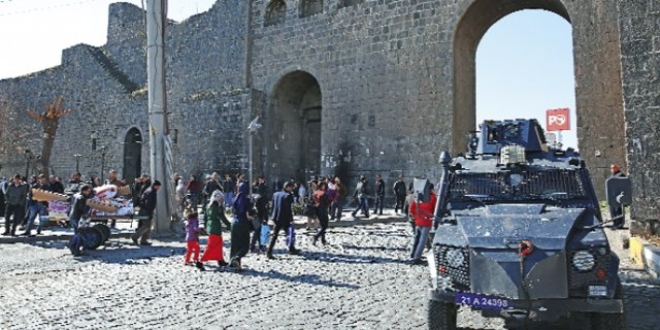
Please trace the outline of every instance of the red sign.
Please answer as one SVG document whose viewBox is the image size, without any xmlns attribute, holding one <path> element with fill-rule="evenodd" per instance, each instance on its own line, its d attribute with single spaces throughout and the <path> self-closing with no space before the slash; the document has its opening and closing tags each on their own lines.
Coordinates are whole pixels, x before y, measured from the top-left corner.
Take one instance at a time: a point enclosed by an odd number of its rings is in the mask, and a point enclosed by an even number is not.
<svg viewBox="0 0 660 330">
<path fill-rule="evenodd" d="M 552 109 L 546 111 L 546 131 L 566 131 L 570 130 L 569 112 L 569 108 L 563 108 L 559 109 Z"/>
</svg>

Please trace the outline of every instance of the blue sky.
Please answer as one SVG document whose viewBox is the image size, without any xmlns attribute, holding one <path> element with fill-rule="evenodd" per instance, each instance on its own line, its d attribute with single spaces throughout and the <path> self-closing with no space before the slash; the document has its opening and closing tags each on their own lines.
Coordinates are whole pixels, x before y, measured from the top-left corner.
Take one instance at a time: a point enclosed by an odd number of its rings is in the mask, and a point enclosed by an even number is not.
<svg viewBox="0 0 660 330">
<path fill-rule="evenodd" d="M 527 10 L 509 15 L 494 25 L 481 40 L 477 55 L 477 122 L 489 119 L 527 118 L 534 117 L 545 123 L 545 110 L 568 107 L 572 110 L 571 131 L 562 133 L 562 140 L 566 146 L 576 147 L 574 78 L 571 29 L 570 24 L 556 14 L 539 10 Z M 0 0 L 0 79 L 17 76 L 59 65 L 62 49 L 81 43 L 100 45 L 105 43 L 106 37 L 108 5 L 114 0 Z M 216 0 L 169 0 L 169 18 L 179 21 L 210 8 Z M 124 0 L 137 5 L 141 6 L 141 0 Z"/>
</svg>

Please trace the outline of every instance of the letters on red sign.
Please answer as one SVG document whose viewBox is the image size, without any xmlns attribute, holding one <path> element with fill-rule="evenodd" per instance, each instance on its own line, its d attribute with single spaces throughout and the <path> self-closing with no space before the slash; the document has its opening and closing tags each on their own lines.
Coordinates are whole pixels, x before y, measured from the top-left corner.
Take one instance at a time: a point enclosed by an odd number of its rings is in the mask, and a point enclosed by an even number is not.
<svg viewBox="0 0 660 330">
<path fill-rule="evenodd" d="M 547 110 L 546 115 L 546 131 L 566 131 L 570 130 L 569 109 L 567 108 L 563 108 L 561 109 L 557 109 Z"/>
</svg>

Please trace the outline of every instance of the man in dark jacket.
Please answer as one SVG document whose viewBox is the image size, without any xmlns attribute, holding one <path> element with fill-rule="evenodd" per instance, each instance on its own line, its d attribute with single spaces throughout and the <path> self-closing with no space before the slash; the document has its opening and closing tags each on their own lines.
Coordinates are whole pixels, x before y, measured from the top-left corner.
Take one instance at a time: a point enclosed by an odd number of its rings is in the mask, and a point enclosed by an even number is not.
<svg viewBox="0 0 660 330">
<path fill-rule="evenodd" d="M 52 192 L 63 194 L 64 192 L 64 187 L 62 183 L 60 182 L 59 178 L 54 175 L 50 175 L 49 180 L 49 184 Z"/>
<path fill-rule="evenodd" d="M 148 241 L 151 230 L 153 216 L 157 203 L 157 193 L 161 186 L 161 183 L 157 180 L 155 180 L 150 188 L 146 189 L 140 200 L 140 208 L 138 214 L 140 216 L 146 216 L 148 219 L 141 219 L 135 233 L 131 237 L 134 244 L 138 244 L 138 239 L 140 245 L 152 245 Z"/>
<path fill-rule="evenodd" d="M 385 184 L 383 180 L 382 179 L 381 175 L 376 175 L 375 188 L 375 196 L 374 211 L 374 215 L 378 214 L 379 215 L 383 215 L 383 209 L 385 190 Z"/>
<path fill-rule="evenodd" d="M 80 187 L 80 193 L 74 194 L 70 212 L 69 215 L 69 221 L 74 230 L 74 233 L 77 233 L 78 229 L 78 224 L 81 218 L 85 217 L 89 212 L 90 208 L 87 204 L 87 200 L 91 199 L 93 195 L 93 191 L 91 186 L 85 184 Z"/>
<path fill-rule="evenodd" d="M 79 223 L 81 219 L 87 217 L 91 208 L 87 205 L 87 201 L 93 197 L 93 191 L 91 186 L 85 184 L 80 187 L 80 192 L 73 195 L 72 205 L 69 214 L 69 221 L 74 230 L 74 236 L 68 241 L 67 246 L 75 257 L 76 256 L 80 255 L 84 245 L 80 234 L 78 236 Z"/>
<path fill-rule="evenodd" d="M 298 254 L 301 252 L 295 248 L 295 233 L 293 229 L 293 216 L 292 207 L 293 199 L 292 190 L 294 186 L 293 182 L 290 181 L 284 184 L 284 189 L 274 194 L 273 199 L 273 205 L 272 218 L 276 224 L 267 251 L 267 259 L 276 259 L 273 255 L 273 249 L 280 231 L 284 229 L 287 234 L 287 241 L 290 254 Z"/>
<path fill-rule="evenodd" d="M 255 202 L 257 211 L 257 218 L 253 222 L 254 230 L 250 245 L 251 252 L 257 252 L 262 250 L 263 248 L 260 243 L 261 229 L 262 224 L 267 226 L 268 216 L 268 204 L 270 200 L 269 195 L 269 190 L 264 176 L 260 176 L 253 188 L 253 193 L 257 193 L 258 197 Z M 259 248 L 257 251 L 257 244 L 259 244 Z"/>
<path fill-rule="evenodd" d="M 202 196 L 203 194 L 203 203 L 202 212 L 204 212 L 207 204 L 214 191 L 218 190 L 222 192 L 224 188 L 219 175 L 217 172 L 213 172 L 211 180 L 207 181 L 204 186 Z"/>
<path fill-rule="evenodd" d="M 395 213 L 396 214 L 398 214 L 398 210 L 400 209 L 404 212 L 405 212 L 404 207 L 405 209 L 405 200 L 407 195 L 407 191 L 405 183 L 402 175 L 400 175 L 395 183 L 393 187 L 393 191 L 396 198 Z"/>
<path fill-rule="evenodd" d="M 4 236 L 10 235 L 15 237 L 16 228 L 23 219 L 25 215 L 25 208 L 28 194 L 30 189 L 28 185 L 22 181 L 20 174 L 15 174 L 11 183 L 7 185 L 5 197 L 6 208 L 5 211 L 5 229 Z"/>
<path fill-rule="evenodd" d="M 225 179 L 223 182 L 224 201 L 225 205 L 226 208 L 230 208 L 232 203 L 233 203 L 234 197 L 234 192 L 236 185 L 236 184 L 229 174 L 225 174 Z"/>
<path fill-rule="evenodd" d="M 610 205 L 609 208 L 611 220 L 612 219 L 618 218 L 613 221 L 613 229 L 622 229 L 625 223 L 625 219 L 623 207 L 620 205 Z M 623 177 L 627 176 L 621 171 L 620 165 L 616 164 L 611 164 L 611 177 Z"/>
</svg>

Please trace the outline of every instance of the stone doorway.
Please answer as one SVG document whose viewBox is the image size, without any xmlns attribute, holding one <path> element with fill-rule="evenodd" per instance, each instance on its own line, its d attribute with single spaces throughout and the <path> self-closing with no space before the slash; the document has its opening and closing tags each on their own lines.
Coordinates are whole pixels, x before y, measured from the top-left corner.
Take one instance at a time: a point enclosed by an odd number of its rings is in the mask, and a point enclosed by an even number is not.
<svg viewBox="0 0 660 330">
<path fill-rule="evenodd" d="M 569 14 L 560 0 L 522 0 L 518 1 L 496 0 L 475 0 L 466 11 L 459 21 L 454 38 L 454 52 L 453 56 L 454 68 L 454 110 L 453 123 L 452 154 L 465 153 L 468 137 L 467 133 L 476 127 L 476 55 L 479 43 L 490 27 L 509 14 L 526 9 L 541 9 L 555 13 L 570 22 Z"/>
<path fill-rule="evenodd" d="M 141 170 L 142 138 L 140 131 L 134 127 L 129 130 L 126 134 L 124 142 L 124 156 L 123 171 L 122 175 L 124 180 L 129 184 L 133 183 L 136 177 L 140 175 Z"/>
<path fill-rule="evenodd" d="M 283 181 L 293 178 L 297 180 L 307 180 L 311 176 L 320 175 L 321 163 L 322 128 L 322 97 L 320 85 L 315 77 L 304 71 L 294 71 L 281 78 L 275 86 L 271 95 L 270 109 L 267 120 L 267 137 L 265 141 L 268 155 L 266 164 L 269 180 L 278 180 Z"/>
</svg>

